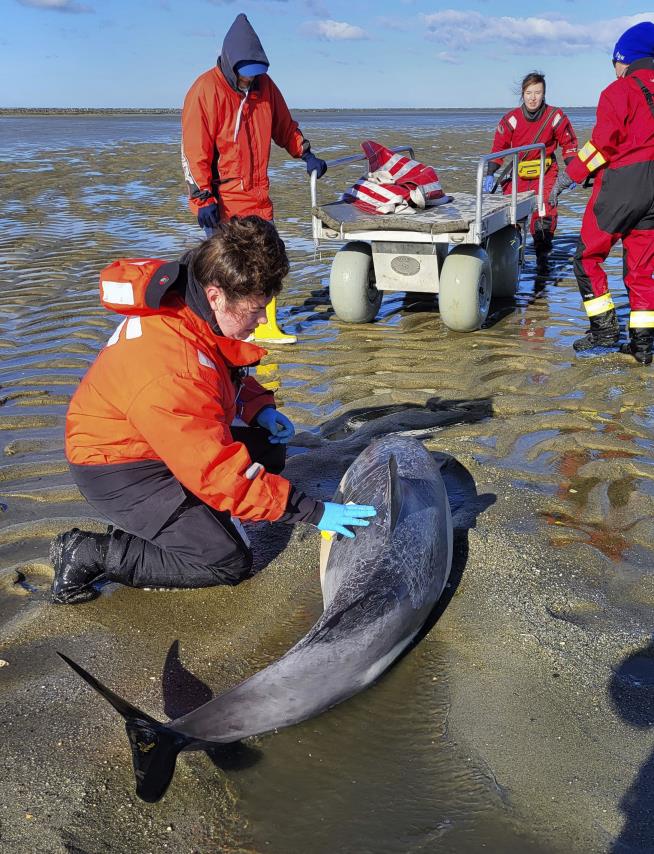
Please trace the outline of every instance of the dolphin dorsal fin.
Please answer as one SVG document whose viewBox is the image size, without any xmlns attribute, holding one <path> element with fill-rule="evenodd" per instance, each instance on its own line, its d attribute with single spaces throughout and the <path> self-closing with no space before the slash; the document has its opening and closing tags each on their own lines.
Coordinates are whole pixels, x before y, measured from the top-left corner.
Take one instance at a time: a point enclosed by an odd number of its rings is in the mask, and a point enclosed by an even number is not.
<svg viewBox="0 0 654 854">
<path fill-rule="evenodd" d="M 390 517 L 390 531 L 394 530 L 401 512 L 403 501 L 403 497 L 398 472 L 397 462 L 395 456 L 391 454 L 388 461 L 387 486 L 387 490 L 386 494 Z"/>
</svg>

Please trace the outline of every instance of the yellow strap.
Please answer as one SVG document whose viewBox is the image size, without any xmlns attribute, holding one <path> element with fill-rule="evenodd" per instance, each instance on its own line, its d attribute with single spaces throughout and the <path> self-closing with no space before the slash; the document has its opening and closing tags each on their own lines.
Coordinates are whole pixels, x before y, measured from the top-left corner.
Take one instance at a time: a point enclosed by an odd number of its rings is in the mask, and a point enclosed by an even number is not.
<svg viewBox="0 0 654 854">
<path fill-rule="evenodd" d="M 631 311 L 629 324 L 630 328 L 654 328 L 654 311 Z"/>
<path fill-rule="evenodd" d="M 610 294 L 607 293 L 600 296 L 584 302 L 584 306 L 587 313 L 588 317 L 593 317 L 615 308 Z"/>
</svg>

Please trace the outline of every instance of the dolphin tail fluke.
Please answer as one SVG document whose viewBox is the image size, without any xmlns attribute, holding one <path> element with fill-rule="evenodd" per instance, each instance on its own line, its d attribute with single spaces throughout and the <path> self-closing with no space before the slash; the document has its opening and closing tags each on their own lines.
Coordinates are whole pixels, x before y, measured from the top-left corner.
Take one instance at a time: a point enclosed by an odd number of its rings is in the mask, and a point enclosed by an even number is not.
<svg viewBox="0 0 654 854">
<path fill-rule="evenodd" d="M 172 779 L 178 754 L 192 740 L 171 729 L 124 700 L 100 682 L 83 668 L 62 653 L 57 654 L 83 679 L 118 711 L 125 720 L 125 725 L 131 748 L 137 795 L 146 802 L 156 802 L 164 795 Z"/>
</svg>

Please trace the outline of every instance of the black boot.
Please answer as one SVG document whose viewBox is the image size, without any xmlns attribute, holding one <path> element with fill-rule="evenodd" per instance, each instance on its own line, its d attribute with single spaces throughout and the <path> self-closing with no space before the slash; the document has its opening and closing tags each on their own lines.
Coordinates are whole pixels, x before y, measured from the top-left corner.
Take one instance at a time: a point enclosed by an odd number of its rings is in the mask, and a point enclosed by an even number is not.
<svg viewBox="0 0 654 854">
<path fill-rule="evenodd" d="M 615 347 L 619 342 L 620 334 L 620 330 L 615 309 L 610 310 L 594 316 L 590 318 L 590 327 L 583 337 L 578 339 L 573 342 L 573 349 L 578 352 L 592 349 L 596 347 Z"/>
<path fill-rule="evenodd" d="M 100 593 L 91 585 L 105 573 L 105 560 L 111 535 L 86 532 L 75 528 L 55 537 L 50 545 L 50 557 L 54 571 L 51 597 L 54 604 L 75 604 L 93 600 Z"/>
<path fill-rule="evenodd" d="M 620 352 L 631 355 L 641 364 L 649 366 L 652 362 L 652 355 L 654 340 L 654 329 L 646 328 L 630 328 L 630 341 L 620 347 Z"/>
<path fill-rule="evenodd" d="M 548 227 L 551 221 L 549 218 L 537 221 L 536 227 L 534 233 L 534 246 L 536 257 L 537 275 L 548 275 L 549 271 L 549 257 L 553 244 L 553 236 L 552 231 Z"/>
</svg>

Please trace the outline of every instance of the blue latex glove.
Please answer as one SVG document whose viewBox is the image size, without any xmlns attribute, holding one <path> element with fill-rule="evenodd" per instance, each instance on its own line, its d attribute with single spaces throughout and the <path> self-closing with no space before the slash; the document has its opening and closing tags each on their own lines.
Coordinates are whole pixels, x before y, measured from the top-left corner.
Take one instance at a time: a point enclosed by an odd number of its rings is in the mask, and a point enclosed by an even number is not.
<svg viewBox="0 0 654 854">
<path fill-rule="evenodd" d="M 267 407 L 259 412 L 256 419 L 257 424 L 270 432 L 269 442 L 273 444 L 286 443 L 294 436 L 295 432 L 293 424 L 287 417 L 277 410 L 271 407 Z"/>
<path fill-rule="evenodd" d="M 317 179 L 321 178 L 327 170 L 327 165 L 325 161 L 317 157 L 309 150 L 300 158 L 305 162 L 308 174 L 311 175 L 312 171 L 317 171 Z"/>
<path fill-rule="evenodd" d="M 488 175 L 484 177 L 482 185 L 482 189 L 484 193 L 490 193 L 493 188 L 495 183 L 495 179 L 492 175 Z"/>
<path fill-rule="evenodd" d="M 325 502 L 323 515 L 317 526 L 319 530 L 333 532 L 353 539 L 356 535 L 349 527 L 366 526 L 370 524 L 367 519 L 377 515 L 377 510 L 373 506 L 352 504 L 342 504 L 330 502 Z"/>
<path fill-rule="evenodd" d="M 197 217 L 200 227 L 212 229 L 217 227 L 219 223 L 219 211 L 218 206 L 215 202 L 199 209 Z"/>
</svg>

